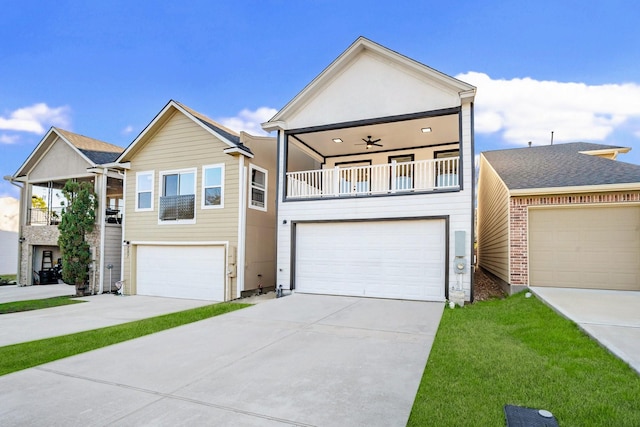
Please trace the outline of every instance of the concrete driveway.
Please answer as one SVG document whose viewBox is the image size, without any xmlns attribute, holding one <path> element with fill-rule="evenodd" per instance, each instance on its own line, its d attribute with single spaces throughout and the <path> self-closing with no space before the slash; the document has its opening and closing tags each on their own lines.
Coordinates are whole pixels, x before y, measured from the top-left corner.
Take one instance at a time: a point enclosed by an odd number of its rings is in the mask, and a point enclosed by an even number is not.
<svg viewBox="0 0 640 427">
<path fill-rule="evenodd" d="M 614 354 L 640 373 L 640 291 L 618 291 L 563 288 L 531 287 L 532 291 L 542 300 L 560 313 L 574 322 L 589 335 Z"/>
<path fill-rule="evenodd" d="M 284 298 L 271 300 L 245 309 L 19 372 L 0 377 L 0 416 L 3 425 L 226 425 L 405 426 L 445 304 L 437 303 L 295 294 Z"/>
</svg>

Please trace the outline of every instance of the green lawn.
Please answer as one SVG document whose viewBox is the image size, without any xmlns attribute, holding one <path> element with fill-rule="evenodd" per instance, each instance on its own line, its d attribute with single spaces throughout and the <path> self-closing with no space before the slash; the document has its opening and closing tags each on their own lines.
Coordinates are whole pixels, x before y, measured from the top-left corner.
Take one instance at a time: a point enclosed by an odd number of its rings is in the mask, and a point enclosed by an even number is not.
<svg viewBox="0 0 640 427">
<path fill-rule="evenodd" d="M 0 304 L 0 314 L 4 314 L 35 310 L 60 306 L 85 302 L 81 300 L 74 300 L 75 295 L 70 295 L 68 296 L 61 296 L 43 299 L 9 302 Z"/>
<path fill-rule="evenodd" d="M 561 317 L 534 297 L 526 299 L 522 293 L 502 300 L 494 300 L 445 311 L 414 403 L 408 426 L 505 426 L 503 406 L 509 404 L 549 410 L 557 417 L 560 426 L 640 426 L 640 377 L 633 370 L 579 330 L 575 324 Z"/>
<path fill-rule="evenodd" d="M 155 317 L 104 328 L 57 337 L 8 346 L 0 347 L 0 375 L 3 375 L 81 353 L 157 332 L 219 315 L 250 306 L 249 304 L 229 303 L 221 303 Z"/>
</svg>

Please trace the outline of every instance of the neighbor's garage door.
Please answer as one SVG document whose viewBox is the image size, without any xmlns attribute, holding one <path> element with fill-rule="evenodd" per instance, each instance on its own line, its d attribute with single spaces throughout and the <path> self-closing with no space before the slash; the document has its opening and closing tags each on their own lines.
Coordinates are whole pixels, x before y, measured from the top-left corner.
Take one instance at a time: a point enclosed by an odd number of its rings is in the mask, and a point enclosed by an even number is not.
<svg viewBox="0 0 640 427">
<path fill-rule="evenodd" d="M 142 295 L 223 301 L 224 297 L 225 269 L 225 248 L 221 246 L 171 246 L 139 245 L 137 249 L 137 294 Z"/>
<path fill-rule="evenodd" d="M 535 286 L 547 286 L 604 289 L 627 290 L 640 290 L 640 207 L 581 207 L 573 208 L 530 209 L 529 217 L 530 285 Z"/>
<path fill-rule="evenodd" d="M 300 292 L 324 294 L 422 300 L 443 300 L 445 285 L 445 220 L 400 220 L 394 221 L 334 222 L 320 223 L 301 223 L 296 225 L 295 240 L 295 288 Z"/>
</svg>

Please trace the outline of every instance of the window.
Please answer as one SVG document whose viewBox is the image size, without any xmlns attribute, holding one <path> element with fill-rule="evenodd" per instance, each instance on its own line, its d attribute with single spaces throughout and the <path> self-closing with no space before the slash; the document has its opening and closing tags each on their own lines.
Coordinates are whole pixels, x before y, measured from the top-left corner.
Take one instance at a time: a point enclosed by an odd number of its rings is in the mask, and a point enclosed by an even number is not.
<svg viewBox="0 0 640 427">
<path fill-rule="evenodd" d="M 136 198 L 135 211 L 149 211 L 153 210 L 153 171 L 148 171 L 146 172 L 140 172 L 136 173 Z"/>
<path fill-rule="evenodd" d="M 267 171 L 254 165 L 250 165 L 250 188 L 251 198 L 249 207 L 260 210 L 266 211 L 267 209 L 266 201 L 267 185 Z"/>
<path fill-rule="evenodd" d="M 217 165 L 203 166 L 203 182 L 202 207 L 206 209 L 215 208 L 222 208 L 224 205 L 224 164 L 219 164 Z"/>
<path fill-rule="evenodd" d="M 183 171 L 161 172 L 162 191 L 160 201 L 159 217 L 160 221 L 183 221 L 192 222 L 195 218 L 195 182 L 196 174 L 195 170 L 187 170 Z"/>
</svg>

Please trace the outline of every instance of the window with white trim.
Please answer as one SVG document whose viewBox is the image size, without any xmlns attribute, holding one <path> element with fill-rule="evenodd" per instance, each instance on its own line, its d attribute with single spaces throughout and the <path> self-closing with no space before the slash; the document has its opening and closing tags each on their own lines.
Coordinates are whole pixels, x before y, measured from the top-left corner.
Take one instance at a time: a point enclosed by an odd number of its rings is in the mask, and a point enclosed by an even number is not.
<svg viewBox="0 0 640 427">
<path fill-rule="evenodd" d="M 203 166 L 202 189 L 202 208 L 205 209 L 220 208 L 224 207 L 224 164 Z"/>
<path fill-rule="evenodd" d="M 250 164 L 249 174 L 250 172 L 250 200 L 249 207 L 255 209 L 266 211 L 267 209 L 267 202 L 266 198 L 267 194 L 267 183 L 268 171 L 257 166 Z"/>
<path fill-rule="evenodd" d="M 154 171 L 136 172 L 136 192 L 135 211 L 153 211 L 153 181 Z"/>
<path fill-rule="evenodd" d="M 161 194 L 159 206 L 159 220 L 163 222 L 166 221 L 172 221 L 195 222 L 195 194 L 196 172 L 195 168 L 190 170 L 168 171 L 160 172 Z"/>
</svg>

